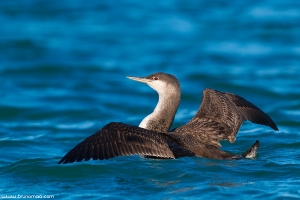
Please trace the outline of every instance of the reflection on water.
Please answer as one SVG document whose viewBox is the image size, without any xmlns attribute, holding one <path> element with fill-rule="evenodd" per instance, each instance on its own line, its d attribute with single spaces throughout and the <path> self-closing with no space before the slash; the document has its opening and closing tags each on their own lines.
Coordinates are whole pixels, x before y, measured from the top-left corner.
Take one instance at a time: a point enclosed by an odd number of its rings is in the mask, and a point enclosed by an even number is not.
<svg viewBox="0 0 300 200">
<path fill-rule="evenodd" d="M 228 188 L 235 187 L 239 187 L 247 184 L 247 182 L 244 183 L 231 181 L 229 180 L 220 179 L 216 178 L 216 180 L 211 180 L 209 184 L 209 186 L 218 186 Z"/>
</svg>

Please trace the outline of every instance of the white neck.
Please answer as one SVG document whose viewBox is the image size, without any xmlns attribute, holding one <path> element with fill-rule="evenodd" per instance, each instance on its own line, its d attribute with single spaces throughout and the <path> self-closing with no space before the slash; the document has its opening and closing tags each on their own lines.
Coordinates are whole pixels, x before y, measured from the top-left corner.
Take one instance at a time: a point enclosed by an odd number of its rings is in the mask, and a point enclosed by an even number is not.
<svg viewBox="0 0 300 200">
<path fill-rule="evenodd" d="M 180 102 L 180 94 L 181 96 L 180 89 L 179 89 L 171 87 L 172 88 L 168 88 L 168 92 L 164 91 L 162 92 L 158 91 L 159 99 L 159 100 L 153 112 L 149 115 L 143 119 L 139 126 L 139 127 L 160 132 L 168 132 L 172 124 L 177 110 Z"/>
</svg>

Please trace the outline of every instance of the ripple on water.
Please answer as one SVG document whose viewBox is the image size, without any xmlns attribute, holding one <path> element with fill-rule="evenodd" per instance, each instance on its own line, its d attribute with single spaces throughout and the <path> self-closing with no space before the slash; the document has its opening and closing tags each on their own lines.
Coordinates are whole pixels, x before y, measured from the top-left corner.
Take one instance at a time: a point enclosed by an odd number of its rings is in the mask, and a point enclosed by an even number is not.
<svg viewBox="0 0 300 200">
<path fill-rule="evenodd" d="M 66 199 L 133 198 L 197 198 L 202 199 L 217 198 L 247 199 L 252 198 L 299 199 L 299 135 L 300 125 L 299 38 L 299 2 L 291 0 L 225 2 L 221 1 L 133 1 L 129 2 L 97 1 L 82 2 L 66 1 L 26 1 L 0 1 L 0 19 L 2 27 L 0 41 L 1 80 L 0 89 L 0 171 L 1 179 L 0 186 L 5 194 L 53 194 L 58 198 Z M 123 157 L 107 160 L 58 165 L 60 158 L 78 143 L 111 121 L 121 121 L 125 123 L 136 125 L 153 110 L 157 100 L 157 94 L 148 86 L 127 80 L 126 76 L 143 76 L 160 71 L 176 74 L 182 86 L 182 100 L 173 127 L 179 126 L 191 119 L 199 107 L 202 97 L 202 89 L 209 88 L 235 93 L 248 99 L 271 116 L 280 130 L 276 132 L 267 127 L 245 122 L 240 131 L 234 144 L 222 142 L 223 150 L 238 154 L 249 148 L 258 138 L 261 143 L 257 158 L 237 161 L 221 161 L 197 158 L 182 158 L 174 160 L 151 160 L 133 156 Z"/>
</svg>

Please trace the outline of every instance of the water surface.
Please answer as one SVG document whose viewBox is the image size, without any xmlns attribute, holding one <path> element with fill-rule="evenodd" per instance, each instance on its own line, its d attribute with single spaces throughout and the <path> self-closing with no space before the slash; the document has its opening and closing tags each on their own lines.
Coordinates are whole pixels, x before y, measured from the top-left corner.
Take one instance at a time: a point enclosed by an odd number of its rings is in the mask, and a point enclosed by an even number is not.
<svg viewBox="0 0 300 200">
<path fill-rule="evenodd" d="M 300 156 L 299 152 L 300 110 L 300 3 L 290 0 L 236 2 L 214 1 L 162 1 L 158 2 L 122 1 L 115 2 L 107 1 L 43 1 L 27 0 L 21 1 L 0 1 L 0 62 L 0 147 L 0 199 L 12 195 L 52 195 L 56 198 L 71 199 L 126 198 L 170 199 L 184 197 L 205 199 L 210 198 L 219 199 L 229 197 L 235 199 L 263 198 L 282 199 L 300 198 Z M 138 156 L 120 157 L 109 160 L 84 162 L 58 166 L 59 159 L 78 143 L 111 121 L 119 121 L 137 126 L 143 118 L 152 111 L 157 101 L 157 94 L 146 85 L 126 79 L 126 76 L 144 76 L 158 71 L 174 74 L 180 80 L 182 91 L 182 100 L 174 122 L 173 128 L 186 123 L 195 113 L 200 105 L 203 89 L 208 87 L 241 95 L 265 111 L 278 125 L 279 131 L 275 132 L 268 127 L 245 122 L 240 131 L 234 144 L 224 141 L 222 149 L 239 155 L 258 139 L 261 143 L 258 156 L 254 159 L 226 161 L 198 158 L 182 158 L 174 160 L 157 160 L 145 159 Z"/>
</svg>

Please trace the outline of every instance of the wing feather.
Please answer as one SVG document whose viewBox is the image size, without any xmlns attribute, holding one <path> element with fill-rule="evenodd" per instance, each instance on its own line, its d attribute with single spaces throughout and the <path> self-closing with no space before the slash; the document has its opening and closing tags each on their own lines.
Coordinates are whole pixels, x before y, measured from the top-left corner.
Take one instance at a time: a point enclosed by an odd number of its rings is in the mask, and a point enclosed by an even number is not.
<svg viewBox="0 0 300 200">
<path fill-rule="evenodd" d="M 235 94 L 222 92 L 210 89 L 205 89 L 203 92 L 203 98 L 199 109 L 194 117 L 186 124 L 175 129 L 171 135 L 179 140 L 183 141 L 180 145 L 189 146 L 193 146 L 201 144 L 208 146 L 213 146 L 219 148 L 221 147 L 220 140 L 229 140 L 232 144 L 236 139 L 236 135 L 240 127 L 244 121 L 248 120 L 254 123 L 266 125 L 275 130 L 278 130 L 277 126 L 269 116 L 253 104 L 241 97 Z M 188 142 L 186 138 L 190 138 L 198 142 Z"/>
<path fill-rule="evenodd" d="M 164 134 L 134 126 L 127 125 L 122 123 L 114 123 L 114 122 L 107 125 L 97 132 L 84 140 L 67 153 L 58 163 L 72 163 L 76 161 L 79 162 L 84 159 L 86 161 L 92 158 L 95 160 L 99 159 L 100 160 L 112 158 L 117 156 L 121 156 L 137 154 L 140 155 L 153 156 L 161 158 L 175 158 L 173 153 L 169 146 L 170 139 Z"/>
</svg>

